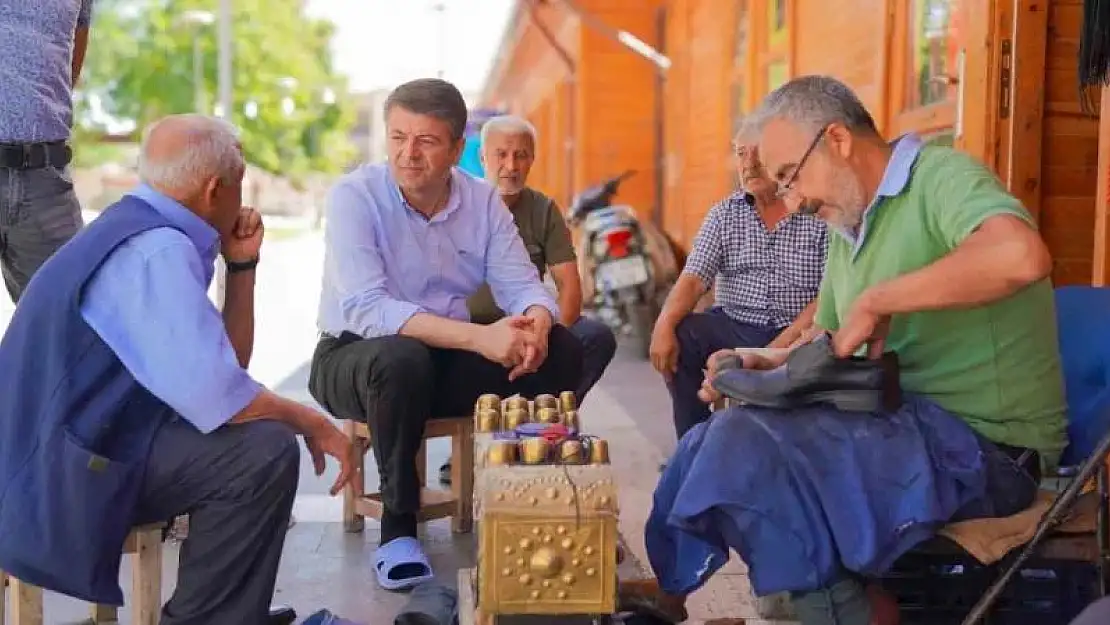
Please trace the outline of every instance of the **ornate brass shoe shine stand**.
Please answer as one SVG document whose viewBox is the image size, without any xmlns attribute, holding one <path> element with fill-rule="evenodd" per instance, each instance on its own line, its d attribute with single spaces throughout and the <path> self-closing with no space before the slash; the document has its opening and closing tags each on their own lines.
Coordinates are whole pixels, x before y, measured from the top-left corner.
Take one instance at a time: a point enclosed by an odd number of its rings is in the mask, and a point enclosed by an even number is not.
<svg viewBox="0 0 1110 625">
<path fill-rule="evenodd" d="M 482 395 L 475 408 L 475 516 L 478 522 L 477 617 L 479 623 L 493 623 L 502 615 L 592 615 L 602 619 L 615 612 L 617 605 L 617 507 L 616 489 L 605 440 L 581 434 L 574 393 L 566 390 L 557 397 L 541 394 L 531 401 L 517 395 L 503 400 L 495 395 Z"/>
</svg>

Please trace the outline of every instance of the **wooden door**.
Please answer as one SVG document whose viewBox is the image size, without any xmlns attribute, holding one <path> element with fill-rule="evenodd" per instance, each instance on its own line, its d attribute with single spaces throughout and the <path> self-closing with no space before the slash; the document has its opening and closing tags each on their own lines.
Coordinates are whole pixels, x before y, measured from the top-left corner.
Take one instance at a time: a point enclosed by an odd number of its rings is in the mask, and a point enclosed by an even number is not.
<svg viewBox="0 0 1110 625">
<path fill-rule="evenodd" d="M 1040 209 L 1041 138 L 1043 131 L 1044 101 L 1043 88 L 1049 0 L 893 0 L 890 6 L 891 40 L 888 93 L 887 134 L 892 137 L 912 131 L 931 141 L 954 146 L 978 158 L 990 166 L 1035 215 Z"/>
<path fill-rule="evenodd" d="M 960 109 L 969 42 L 969 19 L 975 8 L 984 0 L 893 0 L 888 3 L 891 35 L 888 61 L 887 108 L 885 115 L 888 136 L 893 137 L 912 132 L 936 142 L 951 145 L 956 142 L 959 133 Z"/>
</svg>

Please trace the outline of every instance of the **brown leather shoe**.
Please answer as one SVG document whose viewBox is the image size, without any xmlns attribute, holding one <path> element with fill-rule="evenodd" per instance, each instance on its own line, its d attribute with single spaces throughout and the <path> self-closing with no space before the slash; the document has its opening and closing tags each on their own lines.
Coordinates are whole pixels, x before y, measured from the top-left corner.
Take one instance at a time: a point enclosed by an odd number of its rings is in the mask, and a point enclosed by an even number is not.
<svg viewBox="0 0 1110 625">
<path fill-rule="evenodd" d="M 869 584 L 866 589 L 871 608 L 871 618 L 868 625 L 900 625 L 900 611 L 896 600 L 893 596 L 874 584 Z"/>
</svg>

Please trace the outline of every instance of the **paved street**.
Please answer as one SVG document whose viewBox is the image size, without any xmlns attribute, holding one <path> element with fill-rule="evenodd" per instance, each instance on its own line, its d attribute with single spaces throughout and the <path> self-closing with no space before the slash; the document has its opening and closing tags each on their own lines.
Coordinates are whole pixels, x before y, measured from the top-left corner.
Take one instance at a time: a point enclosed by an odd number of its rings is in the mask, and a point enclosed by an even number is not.
<svg viewBox="0 0 1110 625">
<path fill-rule="evenodd" d="M 275 600 L 294 605 L 303 616 L 322 605 L 370 624 L 388 623 L 405 598 L 381 591 L 372 580 L 370 560 L 378 534 L 372 521 L 362 536 L 344 534 L 340 522 L 340 500 L 326 494 L 335 474 L 332 465 L 321 479 L 314 475 L 306 453 L 302 460 L 302 476 L 295 509 L 296 524 L 290 532 Z M 658 466 L 674 444 L 668 413 L 669 403 L 664 386 L 647 364 L 623 346 L 614 364 L 582 407 L 583 420 L 593 433 L 608 439 L 621 491 L 621 531 L 638 562 L 647 563 L 643 548 L 642 529 L 650 504 Z M 322 242 L 316 233 L 267 241 L 259 271 L 256 344 L 251 371 L 261 381 L 287 397 L 311 403 L 306 389 L 308 364 L 315 342 L 315 314 L 322 262 Z M 733 562 L 690 602 L 692 622 L 722 616 L 754 616 L 750 606 L 741 605 L 740 598 L 746 579 L 738 562 Z M 456 568 L 473 565 L 473 537 L 453 537 L 445 520 L 425 527 L 425 539 L 434 568 L 452 585 Z M 78 601 L 52 595 L 47 599 L 47 624 L 75 623 L 86 616 L 86 607 Z M 432 441 L 428 459 L 432 478 L 448 453 L 448 440 Z M 173 587 L 177 547 L 169 547 L 165 569 L 164 593 L 168 596 Z M 6 298 L 0 298 L 0 327 L 5 326 L 12 309 Z M 123 581 L 127 590 L 129 575 L 125 561 Z M 126 608 L 121 613 L 126 624 L 128 616 Z"/>
</svg>

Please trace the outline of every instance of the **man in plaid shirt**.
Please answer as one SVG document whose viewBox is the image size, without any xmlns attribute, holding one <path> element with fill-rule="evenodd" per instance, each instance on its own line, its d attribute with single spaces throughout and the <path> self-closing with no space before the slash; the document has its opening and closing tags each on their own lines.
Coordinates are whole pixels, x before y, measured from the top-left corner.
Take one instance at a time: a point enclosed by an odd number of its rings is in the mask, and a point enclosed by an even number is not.
<svg viewBox="0 0 1110 625">
<path fill-rule="evenodd" d="M 789 213 L 758 157 L 754 144 L 745 145 L 737 141 L 735 149 L 742 188 L 711 208 L 700 229 L 683 272 L 669 294 L 654 329 L 650 351 L 653 366 L 664 375 L 672 397 L 674 425 L 679 439 L 693 426 L 709 418 L 709 408 L 698 396 L 708 358 L 719 350 L 741 347 L 787 347 L 811 324 L 827 251 L 827 235 L 824 223 L 811 216 Z M 715 282 L 715 305 L 706 312 L 694 313 L 693 308 Z"/>
</svg>

